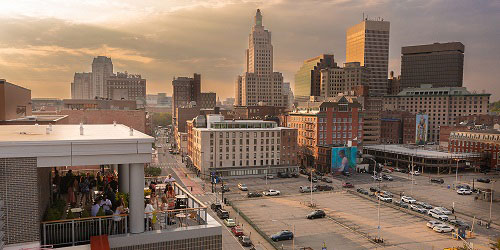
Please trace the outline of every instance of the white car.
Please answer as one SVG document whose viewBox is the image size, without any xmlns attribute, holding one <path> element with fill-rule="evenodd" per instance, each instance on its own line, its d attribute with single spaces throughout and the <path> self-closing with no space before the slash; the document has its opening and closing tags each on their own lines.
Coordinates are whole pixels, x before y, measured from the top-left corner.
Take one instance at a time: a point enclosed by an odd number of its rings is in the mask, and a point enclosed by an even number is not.
<svg viewBox="0 0 500 250">
<path fill-rule="evenodd" d="M 439 211 L 432 209 L 428 211 L 428 215 L 429 215 L 434 218 L 441 220 L 446 221 L 449 219 L 448 216 Z"/>
<path fill-rule="evenodd" d="M 427 209 L 426 209 L 419 205 L 413 204 L 411 204 L 410 207 L 411 210 L 424 214 L 428 213 L 427 212 Z"/>
<path fill-rule="evenodd" d="M 381 201 L 388 202 L 392 202 L 392 198 L 389 196 L 380 194 L 380 195 L 377 196 L 379 200 L 380 199 Z"/>
<path fill-rule="evenodd" d="M 377 181 L 382 181 L 382 177 L 377 176 L 373 175 L 375 176 L 372 176 L 372 180 L 373 179 Z"/>
<path fill-rule="evenodd" d="M 427 222 L 426 226 L 432 229 L 436 226 L 439 225 L 445 225 L 444 223 L 440 221 L 435 221 L 434 220 Z"/>
<path fill-rule="evenodd" d="M 441 225 L 437 225 L 432 229 L 435 231 L 441 233 L 446 232 L 450 232 L 454 231 L 454 228 L 448 225 L 444 224 L 439 224 Z"/>
<path fill-rule="evenodd" d="M 248 191 L 248 189 L 246 185 L 241 183 L 240 184 L 239 182 L 238 187 L 241 191 Z"/>
<path fill-rule="evenodd" d="M 270 174 L 267 174 L 266 177 L 268 179 L 274 179 L 274 175 Z"/>
<path fill-rule="evenodd" d="M 271 189 L 267 190 L 269 191 L 265 191 L 262 193 L 266 196 L 276 196 L 280 195 L 280 191 Z"/>
<path fill-rule="evenodd" d="M 416 202 L 416 200 L 411 197 L 407 196 L 403 196 L 402 195 L 401 200 L 406 203 L 412 204 Z"/>
<path fill-rule="evenodd" d="M 420 175 L 420 172 L 417 170 L 418 171 L 410 172 L 411 175 L 418 176 Z"/>
<path fill-rule="evenodd" d="M 472 191 L 468 189 L 465 189 L 461 188 L 463 189 L 458 189 L 457 192 L 459 195 L 468 195 L 472 194 Z"/>
<path fill-rule="evenodd" d="M 446 215 L 450 215 L 453 213 L 447 209 L 443 207 L 436 207 L 432 210 L 435 210 L 441 212 L 441 213 Z"/>
</svg>

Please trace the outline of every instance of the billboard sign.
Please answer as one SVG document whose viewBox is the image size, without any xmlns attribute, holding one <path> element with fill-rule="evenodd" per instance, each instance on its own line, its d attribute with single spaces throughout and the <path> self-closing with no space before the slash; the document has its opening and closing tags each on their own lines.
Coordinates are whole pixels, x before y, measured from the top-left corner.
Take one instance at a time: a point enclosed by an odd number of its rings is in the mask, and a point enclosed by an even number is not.
<svg viewBox="0 0 500 250">
<path fill-rule="evenodd" d="M 429 118 L 427 114 L 417 114 L 416 117 L 416 144 L 418 145 L 422 145 L 426 144 L 427 140 L 428 130 L 428 122 Z"/>
<path fill-rule="evenodd" d="M 357 147 L 334 147 L 336 148 L 332 148 L 331 162 L 332 172 L 333 174 L 345 172 L 351 172 L 355 171 L 356 165 Z"/>
</svg>

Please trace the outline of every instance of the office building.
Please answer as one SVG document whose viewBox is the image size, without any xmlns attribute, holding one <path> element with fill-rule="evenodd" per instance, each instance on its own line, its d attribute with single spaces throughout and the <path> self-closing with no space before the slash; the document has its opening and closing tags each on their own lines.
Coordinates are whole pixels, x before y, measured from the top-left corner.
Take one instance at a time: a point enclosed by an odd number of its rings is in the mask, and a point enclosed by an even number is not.
<svg viewBox="0 0 500 250">
<path fill-rule="evenodd" d="M 74 99 L 91 99 L 95 96 L 93 94 L 92 77 L 92 73 L 88 73 L 82 72 L 84 73 L 75 73 L 73 82 L 71 84 L 71 98 Z"/>
<path fill-rule="evenodd" d="M 394 72 L 392 71 L 391 70 L 390 75 L 388 81 L 388 94 L 391 95 L 396 95 L 400 92 L 402 91 L 401 80 L 401 75 L 400 75 L 396 77 L 394 76 Z"/>
<path fill-rule="evenodd" d="M 459 125 L 457 121 L 459 117 L 473 115 L 487 114 L 489 109 L 489 99 L 491 94 L 470 92 L 464 87 L 447 87 L 433 88 L 432 85 L 421 85 L 421 88 L 406 88 L 397 95 L 389 95 L 383 97 L 383 110 L 394 110 L 407 111 L 414 114 L 421 113 L 428 115 L 428 141 L 433 142 L 439 141 L 439 126 Z"/>
<path fill-rule="evenodd" d="M 327 172 L 331 169 L 330 162 L 319 159 L 321 147 L 332 145 L 347 145 L 350 143 L 355 146 L 363 140 L 363 116 L 362 107 L 355 97 L 339 96 L 323 101 L 319 101 L 300 103 L 296 109 L 287 116 L 287 127 L 298 129 L 299 158 L 301 166 L 312 166 L 318 170 L 323 172 Z"/>
<path fill-rule="evenodd" d="M 369 70 L 365 67 L 360 66 L 360 62 L 352 62 L 348 63 L 344 63 L 344 68 L 337 67 L 333 67 L 325 68 L 320 70 L 320 96 L 325 97 L 334 97 L 341 93 L 345 93 L 354 91 L 360 86 L 369 86 L 370 79 Z"/>
<path fill-rule="evenodd" d="M 464 45 L 460 42 L 451 42 L 449 43 L 438 43 L 422 45 L 401 47 L 401 82 L 402 88 L 412 87 L 417 88 L 422 84 L 430 84 L 434 87 L 462 87 L 463 83 Z"/>
<path fill-rule="evenodd" d="M 31 94 L 31 90 L 8 82 L 4 79 L 0 79 L 0 121 L 21 118 L 26 116 L 30 116 L 32 113 Z"/>
<path fill-rule="evenodd" d="M 236 106 L 253 106 L 257 105 L 261 102 L 265 105 L 285 107 L 288 99 L 283 96 L 283 77 L 281 73 L 273 71 L 273 47 L 271 41 L 271 33 L 262 26 L 262 16 L 260 10 L 258 9 L 254 19 L 254 25 L 249 36 L 249 46 L 246 52 L 246 72 L 237 78 L 235 87 L 236 99 Z"/>
<path fill-rule="evenodd" d="M 249 175 L 257 175 L 274 174 L 278 172 L 298 172 L 296 156 L 297 152 L 297 130 L 292 128 L 280 127 L 273 121 L 253 120 L 225 120 L 222 115 L 215 114 L 211 115 L 200 115 L 188 123 L 188 154 L 194 166 L 204 178 L 208 178 L 212 172 L 216 172 L 218 176 L 227 177 L 233 177 Z"/>
<path fill-rule="evenodd" d="M 286 97 L 286 106 L 284 106 L 288 109 L 290 109 L 292 108 L 295 97 L 290 85 L 290 82 L 284 82 L 283 85 L 283 95 L 285 99 Z"/>
<path fill-rule="evenodd" d="M 379 96 L 387 94 L 387 87 L 389 48 L 389 38 L 390 24 L 388 21 L 378 20 L 370 20 L 366 19 L 359 23 L 347 29 L 346 36 L 346 62 L 359 62 L 361 66 L 365 66 L 370 72 L 370 78 L 369 89 L 370 95 L 377 95 Z"/>
<path fill-rule="evenodd" d="M 182 107 L 187 105 L 193 102 L 198 102 L 201 94 L 201 75 L 195 73 L 192 78 L 190 77 L 178 77 L 173 79 L 172 84 L 173 88 L 172 103 L 172 112 L 175 118 L 175 109 L 178 107 Z M 215 105 L 215 99 L 214 101 L 214 107 Z"/>
<path fill-rule="evenodd" d="M 102 98 L 107 98 L 106 78 L 113 75 L 113 66 L 111 58 L 103 56 L 99 56 L 94 58 L 92 64 L 92 87 L 93 97 Z"/>
<path fill-rule="evenodd" d="M 311 96 L 321 96 L 321 70 L 329 68 L 337 68 L 337 64 L 334 62 L 334 54 L 323 54 L 321 55 L 304 61 L 304 62 L 300 69 L 296 72 L 295 77 L 295 83 L 294 92 L 295 98 L 299 101 L 306 101 Z"/>
<path fill-rule="evenodd" d="M 207 92 L 205 93 L 200 93 L 198 100 L 196 104 L 201 108 L 212 108 L 216 107 L 216 93 L 214 92 Z"/>
<path fill-rule="evenodd" d="M 105 78 L 106 94 L 106 99 L 117 100 L 146 100 L 146 79 L 141 78 L 141 75 L 135 74 L 129 74 L 126 72 L 118 72 L 112 75 Z"/>
</svg>

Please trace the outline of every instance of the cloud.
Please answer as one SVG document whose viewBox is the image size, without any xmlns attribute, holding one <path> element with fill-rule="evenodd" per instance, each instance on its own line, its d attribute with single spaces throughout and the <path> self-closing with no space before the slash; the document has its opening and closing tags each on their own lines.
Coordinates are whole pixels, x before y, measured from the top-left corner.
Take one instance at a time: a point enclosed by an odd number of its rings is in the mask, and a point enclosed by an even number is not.
<svg viewBox="0 0 500 250">
<path fill-rule="evenodd" d="M 363 12 L 370 17 L 380 16 L 391 22 L 390 59 L 390 69 L 399 72 L 401 46 L 438 42 L 461 41 L 466 45 L 465 76 L 466 87 L 473 89 L 488 89 L 494 93 L 494 99 L 500 98 L 500 91 L 491 87 L 499 84 L 500 74 L 495 68 L 498 62 L 500 35 L 495 24 L 500 23 L 499 4 L 494 1 L 440 0 L 417 1 L 413 0 L 316 0 L 302 1 L 290 0 L 256 1 L 231 0 L 219 1 L 200 1 L 194 0 L 170 2 L 148 0 L 139 2 L 130 0 L 122 1 L 48 1 L 42 6 L 26 0 L 20 0 L 10 7 L 8 16 L 0 18 L 0 77 L 20 85 L 31 88 L 33 96 L 44 96 L 69 97 L 69 85 L 75 72 L 89 71 L 93 57 L 99 55 L 111 56 L 116 70 L 142 74 L 148 81 L 148 92 L 171 92 L 171 79 L 175 76 L 188 76 L 196 72 L 202 74 L 202 87 L 204 91 L 214 90 L 222 97 L 233 96 L 235 77 L 243 72 L 248 38 L 256 8 L 262 8 L 264 24 L 272 33 L 274 49 L 274 70 L 283 72 L 285 80 L 293 83 L 294 75 L 304 60 L 325 53 L 333 53 L 339 64 L 345 61 L 345 30 L 361 20 Z M 39 11 L 28 8 L 24 13 L 15 7 L 25 5 L 41 7 Z M 101 18 L 102 8 L 107 9 Z M 80 12 L 73 15 L 74 9 Z"/>
</svg>

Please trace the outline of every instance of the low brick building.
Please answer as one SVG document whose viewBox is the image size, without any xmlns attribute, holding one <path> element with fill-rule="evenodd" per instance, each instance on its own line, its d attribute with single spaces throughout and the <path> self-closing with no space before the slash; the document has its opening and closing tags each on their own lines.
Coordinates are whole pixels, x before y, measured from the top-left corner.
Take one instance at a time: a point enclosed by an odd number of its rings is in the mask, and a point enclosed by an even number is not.
<svg viewBox="0 0 500 250">
<path fill-rule="evenodd" d="M 482 168 L 497 169 L 500 165 L 499 153 L 500 151 L 500 131 L 496 130 L 481 130 L 477 131 L 454 131 L 450 132 L 449 141 L 449 152 L 470 153 L 479 153 L 484 154 L 485 160 L 481 166 Z"/>
<path fill-rule="evenodd" d="M 286 107 L 282 107 L 268 106 L 262 105 L 264 106 L 235 106 L 233 112 L 233 117 L 236 119 L 263 119 L 267 116 L 278 116 L 283 114 L 286 113 Z"/>
<path fill-rule="evenodd" d="M 146 112 L 143 110 L 61 110 L 58 114 L 68 116 L 68 120 L 67 124 L 80 124 L 81 121 L 85 124 L 112 124 L 115 120 L 118 124 L 122 124 L 142 132 L 144 133 L 148 133 L 146 122 Z"/>
</svg>

